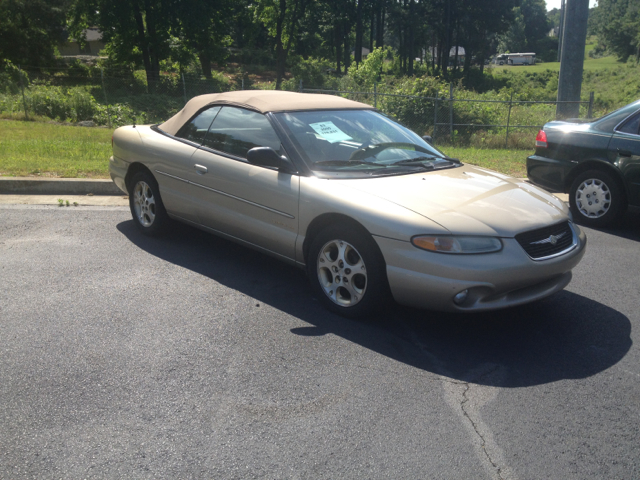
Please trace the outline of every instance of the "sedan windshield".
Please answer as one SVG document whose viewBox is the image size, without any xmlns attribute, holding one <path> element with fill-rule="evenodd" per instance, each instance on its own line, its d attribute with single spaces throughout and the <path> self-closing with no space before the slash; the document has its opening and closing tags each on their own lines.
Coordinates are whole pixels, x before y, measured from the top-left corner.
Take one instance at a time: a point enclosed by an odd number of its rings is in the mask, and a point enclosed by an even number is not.
<svg viewBox="0 0 640 480">
<path fill-rule="evenodd" d="M 315 111 L 280 113 L 275 115 L 288 132 L 287 132 L 310 169 L 320 176 L 348 176 L 395 175 L 451 167 L 460 165 L 459 161 L 449 158 L 413 132 L 379 113 L 371 110 L 345 110 L 343 111 Z"/>
</svg>

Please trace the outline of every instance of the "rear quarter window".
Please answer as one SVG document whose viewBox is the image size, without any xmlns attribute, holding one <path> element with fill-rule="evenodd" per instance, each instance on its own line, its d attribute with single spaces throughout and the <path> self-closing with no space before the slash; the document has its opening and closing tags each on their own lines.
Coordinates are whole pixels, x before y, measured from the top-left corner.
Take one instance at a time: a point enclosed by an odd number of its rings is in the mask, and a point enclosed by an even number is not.
<svg viewBox="0 0 640 480">
<path fill-rule="evenodd" d="M 640 129 L 640 111 L 626 121 L 620 126 L 615 130 L 619 132 L 637 135 Z"/>
<path fill-rule="evenodd" d="M 203 111 L 196 115 L 192 120 L 187 123 L 177 132 L 176 136 L 193 142 L 202 145 L 213 121 L 215 119 L 221 108 L 220 106 L 216 106 Z"/>
</svg>

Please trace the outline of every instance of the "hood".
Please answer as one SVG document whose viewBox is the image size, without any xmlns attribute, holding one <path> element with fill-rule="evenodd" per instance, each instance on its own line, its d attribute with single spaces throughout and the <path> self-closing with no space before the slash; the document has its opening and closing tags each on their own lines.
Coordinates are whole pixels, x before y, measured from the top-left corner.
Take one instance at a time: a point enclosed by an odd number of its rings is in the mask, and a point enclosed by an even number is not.
<svg viewBox="0 0 640 480">
<path fill-rule="evenodd" d="M 489 235 L 512 237 L 518 233 L 567 220 L 568 208 L 561 200 L 539 188 L 520 180 L 481 168 L 466 165 L 461 167 L 437 171 L 406 175 L 354 180 L 339 180 L 345 186 L 379 197 L 417 213 L 439 224 L 454 234 Z"/>
</svg>

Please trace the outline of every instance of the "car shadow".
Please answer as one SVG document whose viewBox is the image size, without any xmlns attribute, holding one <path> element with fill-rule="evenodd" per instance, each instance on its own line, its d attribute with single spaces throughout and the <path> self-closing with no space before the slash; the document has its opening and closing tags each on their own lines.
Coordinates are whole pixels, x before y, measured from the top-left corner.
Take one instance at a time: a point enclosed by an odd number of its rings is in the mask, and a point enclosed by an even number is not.
<svg viewBox="0 0 640 480">
<path fill-rule="evenodd" d="M 590 229 L 616 236 L 622 238 L 638 242 L 640 242 L 640 212 L 630 212 L 628 211 L 613 225 L 603 228 L 585 227 L 581 225 L 581 228 Z"/>
<path fill-rule="evenodd" d="M 150 238 L 139 233 L 131 220 L 117 224 L 117 229 L 137 247 L 163 260 L 193 271 L 304 321 L 310 325 L 291 329 L 291 333 L 303 336 L 336 335 L 383 355 L 416 368 L 456 380 L 484 385 L 512 388 L 538 385 L 561 380 L 585 378 L 603 371 L 619 362 L 631 348 L 631 324 L 627 317 L 607 306 L 566 290 L 539 302 L 496 312 L 472 314 L 455 314 L 418 310 L 396 305 L 374 318 L 359 321 L 349 320 L 330 313 L 314 298 L 303 271 L 265 255 L 185 225 L 178 225 L 162 238 Z"/>
</svg>

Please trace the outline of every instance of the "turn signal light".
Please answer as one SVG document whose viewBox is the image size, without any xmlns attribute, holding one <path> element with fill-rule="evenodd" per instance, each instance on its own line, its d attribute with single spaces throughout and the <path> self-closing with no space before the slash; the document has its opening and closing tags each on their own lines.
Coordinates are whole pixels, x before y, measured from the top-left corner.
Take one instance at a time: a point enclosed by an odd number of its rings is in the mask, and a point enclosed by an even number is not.
<svg viewBox="0 0 640 480">
<path fill-rule="evenodd" d="M 537 135 L 536 138 L 536 147 L 539 148 L 547 148 L 548 146 L 547 140 L 547 136 L 544 130 L 540 130 Z"/>
</svg>

